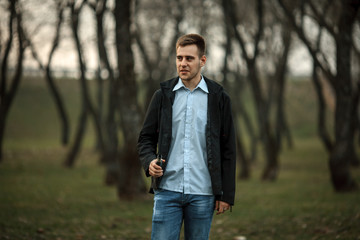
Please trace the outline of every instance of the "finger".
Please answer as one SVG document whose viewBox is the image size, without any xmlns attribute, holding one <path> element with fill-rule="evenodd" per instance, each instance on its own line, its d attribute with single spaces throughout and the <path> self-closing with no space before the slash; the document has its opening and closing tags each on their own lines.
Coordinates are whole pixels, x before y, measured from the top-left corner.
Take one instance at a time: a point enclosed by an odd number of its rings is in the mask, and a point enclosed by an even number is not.
<svg viewBox="0 0 360 240">
<path fill-rule="evenodd" d="M 230 206 L 229 204 L 223 202 L 223 205 L 222 206 L 225 211 L 228 210 L 229 210 Z"/>
<path fill-rule="evenodd" d="M 157 170 L 160 170 L 161 168 L 161 167 L 157 165 L 154 161 L 152 161 L 149 166 L 149 170 L 153 171 L 153 172 Z"/>
<path fill-rule="evenodd" d="M 159 169 L 154 168 L 153 166 L 149 166 L 149 174 L 154 177 L 159 177 L 163 175 L 163 170 L 161 168 Z"/>
<path fill-rule="evenodd" d="M 162 176 L 163 172 L 162 170 L 150 169 L 149 171 L 150 175 L 155 176 Z"/>
<path fill-rule="evenodd" d="M 218 212 L 219 208 L 219 201 L 216 201 L 215 206 L 215 210 L 217 210 Z"/>
<path fill-rule="evenodd" d="M 216 215 L 224 214 L 226 210 L 226 209 L 220 207 Z"/>
<path fill-rule="evenodd" d="M 159 174 L 163 172 L 162 168 L 156 165 L 158 167 L 153 166 L 151 170 L 155 173 Z"/>
<path fill-rule="evenodd" d="M 217 210 L 217 215 L 225 213 L 225 211 L 226 211 L 228 210 L 230 206 L 229 204 L 225 202 L 219 201 L 218 208 L 217 207 L 218 212 Z"/>
<path fill-rule="evenodd" d="M 230 209 L 230 205 L 228 203 L 224 202 L 223 203 L 223 207 L 224 211 L 226 211 Z"/>
<path fill-rule="evenodd" d="M 223 203 L 221 201 L 217 201 L 216 205 L 216 209 L 217 211 L 216 215 L 222 214 L 223 212 L 223 208 L 221 203 Z"/>
<path fill-rule="evenodd" d="M 149 169 L 149 174 L 152 176 L 156 175 L 155 174 L 155 170 L 153 166 L 151 165 L 153 164 L 150 164 Z"/>
<path fill-rule="evenodd" d="M 160 177 L 164 174 L 152 173 L 150 174 L 150 175 L 156 178 Z"/>
<path fill-rule="evenodd" d="M 162 170 L 161 169 L 161 167 L 155 164 L 151 164 L 153 165 L 151 166 L 154 171 Z"/>
<path fill-rule="evenodd" d="M 153 168 L 157 170 L 162 170 L 162 167 L 156 164 L 153 164 Z"/>
</svg>

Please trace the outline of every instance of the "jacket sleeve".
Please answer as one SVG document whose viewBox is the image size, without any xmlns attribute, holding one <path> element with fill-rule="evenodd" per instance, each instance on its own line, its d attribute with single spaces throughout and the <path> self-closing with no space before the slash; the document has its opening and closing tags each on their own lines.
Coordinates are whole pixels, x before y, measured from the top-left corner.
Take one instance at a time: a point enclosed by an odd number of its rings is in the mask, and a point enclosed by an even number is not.
<svg viewBox="0 0 360 240">
<path fill-rule="evenodd" d="M 221 158 L 222 166 L 221 170 L 223 195 L 220 199 L 232 205 L 234 204 L 235 194 L 236 172 L 236 149 L 235 130 L 232 113 L 231 106 L 231 101 L 229 96 L 224 92 L 223 95 L 223 105 L 221 130 L 221 139 L 220 143 L 221 151 Z"/>
<path fill-rule="evenodd" d="M 142 128 L 139 135 L 137 147 L 138 149 L 139 158 L 145 172 L 146 176 L 150 177 L 149 172 L 149 166 L 151 161 L 156 158 L 157 146 L 158 142 L 159 126 L 159 121 L 161 101 L 161 91 L 159 88 L 154 94 L 149 105 Z"/>
</svg>

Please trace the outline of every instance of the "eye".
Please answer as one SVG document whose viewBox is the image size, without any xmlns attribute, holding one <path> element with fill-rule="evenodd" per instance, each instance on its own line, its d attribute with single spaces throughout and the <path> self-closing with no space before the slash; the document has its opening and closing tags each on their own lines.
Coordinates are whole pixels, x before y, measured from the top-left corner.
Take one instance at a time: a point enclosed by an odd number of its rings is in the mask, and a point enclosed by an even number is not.
<svg viewBox="0 0 360 240">
<path fill-rule="evenodd" d="M 181 56 L 177 56 L 177 60 L 182 61 L 182 57 Z"/>
</svg>

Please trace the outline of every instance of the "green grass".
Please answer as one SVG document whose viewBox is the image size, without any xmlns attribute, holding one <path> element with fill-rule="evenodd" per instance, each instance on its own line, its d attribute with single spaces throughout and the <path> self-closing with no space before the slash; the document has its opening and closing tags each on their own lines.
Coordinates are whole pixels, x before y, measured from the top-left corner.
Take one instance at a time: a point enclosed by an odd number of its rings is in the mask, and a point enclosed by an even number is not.
<svg viewBox="0 0 360 240">
<path fill-rule="evenodd" d="M 6 151 L 6 161 L 0 165 L 0 239 L 149 239 L 151 228 L 152 200 L 151 194 L 145 198 L 132 201 L 121 201 L 117 199 L 116 190 L 103 184 L 103 168 L 97 162 L 97 156 L 91 150 L 83 151 L 75 169 L 66 169 L 60 165 L 66 152 L 56 148 L 51 150 L 41 151 L 23 150 L 19 151 Z M 341 194 L 335 194 L 330 184 L 325 154 L 316 140 L 311 139 L 307 141 L 298 141 L 296 149 L 284 153 L 281 158 L 281 167 L 278 180 L 272 183 L 259 181 L 260 166 L 254 167 L 253 176 L 249 181 L 238 181 L 236 203 L 231 213 L 214 217 L 211 233 L 211 239 L 232 239 L 236 236 L 245 236 L 250 240 L 278 239 L 360 239 L 360 192 Z M 353 175 L 360 183 L 360 170 L 353 170 Z"/>
<path fill-rule="evenodd" d="M 239 182 L 237 189 L 237 206 L 230 222 L 237 221 L 240 227 L 234 227 L 234 233 L 246 236 L 250 239 L 360 239 L 360 196 L 359 192 L 343 194 L 336 194 L 331 187 L 325 154 L 316 140 L 312 139 L 304 141 L 298 141 L 296 149 L 284 153 L 281 158 L 281 168 L 278 180 L 274 183 L 265 183 L 258 181 L 258 176 L 247 182 Z M 358 169 L 352 173 L 359 183 L 360 173 Z"/>
<path fill-rule="evenodd" d="M 0 239 L 99 239 L 103 238 L 112 239 L 135 239 L 144 237 L 151 226 L 151 203 L 150 199 L 130 202 L 121 202 L 117 199 L 115 189 L 103 185 L 103 169 L 96 161 L 96 155 L 91 152 L 83 153 L 75 169 L 67 169 L 61 166 L 65 151 L 55 149 L 51 151 L 43 152 L 20 151 L 16 153 L 7 152 L 6 157 L 7 161 L 2 164 L 0 170 L 0 181 L 1 185 L 0 196 Z"/>
<path fill-rule="evenodd" d="M 0 239 L 52 239 L 59 240 L 76 239 L 150 239 L 153 198 L 150 194 L 143 198 L 132 201 L 120 201 L 117 197 L 116 188 L 104 186 L 104 168 L 98 162 L 98 155 L 92 151 L 93 141 L 92 124 L 88 123 L 88 131 L 82 152 L 73 169 L 63 168 L 62 163 L 69 149 L 60 146 L 59 124 L 52 100 L 45 87 L 44 81 L 40 79 L 27 79 L 22 84 L 9 117 L 5 140 L 5 159 L 0 165 Z M 287 102 L 288 114 L 295 141 L 294 150 L 285 149 L 280 157 L 279 179 L 275 182 L 263 182 L 259 180 L 263 164 L 260 158 L 252 167 L 252 178 L 247 181 L 238 181 L 236 200 L 233 212 L 214 217 L 211 232 L 211 239 L 233 239 L 237 236 L 244 236 L 249 240 L 289 240 L 336 239 L 349 240 L 360 239 L 360 192 L 340 194 L 334 192 L 330 183 L 326 152 L 316 136 L 316 105 L 311 86 L 305 82 L 295 82 L 288 86 Z M 58 81 L 65 100 L 71 121 L 72 137 L 74 132 L 79 111 L 80 95 L 77 81 Z M 352 169 L 352 175 L 360 184 L 360 169 Z"/>
</svg>

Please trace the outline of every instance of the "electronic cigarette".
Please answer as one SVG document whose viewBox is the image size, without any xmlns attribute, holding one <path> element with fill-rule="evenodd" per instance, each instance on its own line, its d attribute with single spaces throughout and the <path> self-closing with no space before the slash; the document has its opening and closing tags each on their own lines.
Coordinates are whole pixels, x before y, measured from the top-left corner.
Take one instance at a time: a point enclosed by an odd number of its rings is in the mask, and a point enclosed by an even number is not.
<svg viewBox="0 0 360 240">
<path fill-rule="evenodd" d="M 157 160 L 156 164 L 161 167 L 162 167 L 162 162 L 163 164 L 162 160 L 162 156 L 159 154 L 158 153 Z"/>
</svg>

